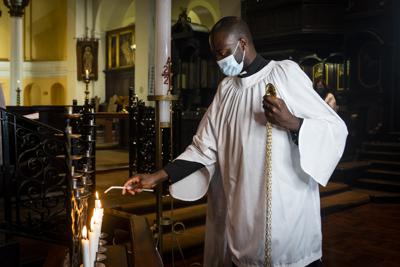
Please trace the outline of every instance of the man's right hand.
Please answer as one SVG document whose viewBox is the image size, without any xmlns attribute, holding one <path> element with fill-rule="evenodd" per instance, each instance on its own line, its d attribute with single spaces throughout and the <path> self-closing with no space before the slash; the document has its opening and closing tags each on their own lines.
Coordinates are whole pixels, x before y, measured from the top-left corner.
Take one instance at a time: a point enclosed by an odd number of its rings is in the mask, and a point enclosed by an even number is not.
<svg viewBox="0 0 400 267">
<path fill-rule="evenodd" d="M 126 192 L 128 192 L 133 195 L 142 192 L 143 189 L 149 189 L 154 187 L 159 183 L 168 179 L 168 175 L 164 170 L 160 170 L 156 172 L 151 174 L 137 174 L 132 177 L 124 184 L 124 188 L 122 192 L 122 194 L 126 194 Z"/>
</svg>

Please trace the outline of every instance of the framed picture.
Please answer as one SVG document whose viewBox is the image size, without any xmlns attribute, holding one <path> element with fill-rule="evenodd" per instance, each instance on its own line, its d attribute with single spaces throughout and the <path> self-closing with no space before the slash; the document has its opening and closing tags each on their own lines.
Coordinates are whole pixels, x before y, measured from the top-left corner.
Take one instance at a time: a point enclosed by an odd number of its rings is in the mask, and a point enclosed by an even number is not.
<svg viewBox="0 0 400 267">
<path fill-rule="evenodd" d="M 344 90 L 345 74 L 344 71 L 344 64 L 338 64 L 337 67 L 337 90 L 339 91 Z"/>
<path fill-rule="evenodd" d="M 328 77 L 329 69 L 328 65 L 321 63 L 317 63 L 319 64 L 314 65 L 312 69 L 312 79 L 314 83 L 315 78 L 322 76 L 324 77 L 325 84 L 329 85 L 328 84 Z M 324 69 L 324 64 L 325 66 L 325 72 Z"/>
<path fill-rule="evenodd" d="M 109 61 L 108 68 L 116 68 L 117 66 L 117 35 L 111 35 L 109 39 L 108 38 L 109 46 L 108 55 Z"/>
<path fill-rule="evenodd" d="M 77 77 L 78 81 L 82 81 L 86 75 L 87 72 L 91 80 L 98 80 L 98 39 L 78 39 L 76 48 L 77 60 Z"/>
<path fill-rule="evenodd" d="M 121 68 L 130 67 L 134 66 L 135 55 L 134 25 L 110 31 L 106 32 L 107 46 L 107 64 L 106 62 L 107 69 L 114 69 Z"/>
</svg>

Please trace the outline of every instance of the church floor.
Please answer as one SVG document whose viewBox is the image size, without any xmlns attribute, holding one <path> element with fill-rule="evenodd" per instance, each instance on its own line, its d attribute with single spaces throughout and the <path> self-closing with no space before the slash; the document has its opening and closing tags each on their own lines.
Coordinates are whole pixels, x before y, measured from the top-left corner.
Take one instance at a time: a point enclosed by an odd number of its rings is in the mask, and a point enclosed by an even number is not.
<svg viewBox="0 0 400 267">
<path fill-rule="evenodd" d="M 399 266 L 400 258 L 400 204 L 376 204 L 370 203 L 323 217 L 322 221 L 323 229 L 323 267 L 395 267 Z M 199 256 L 186 259 L 186 265 L 182 262 L 175 263 L 175 267 L 184 267 L 196 262 L 201 262 L 201 257 Z M 171 264 L 166 264 L 167 267 L 172 266 Z"/>
<path fill-rule="evenodd" d="M 399 266 L 400 260 L 400 204 L 376 204 L 370 203 L 356 208 L 343 211 L 323 217 L 322 221 L 323 233 L 323 267 L 329 267 L 353 266 L 358 267 Z"/>
</svg>

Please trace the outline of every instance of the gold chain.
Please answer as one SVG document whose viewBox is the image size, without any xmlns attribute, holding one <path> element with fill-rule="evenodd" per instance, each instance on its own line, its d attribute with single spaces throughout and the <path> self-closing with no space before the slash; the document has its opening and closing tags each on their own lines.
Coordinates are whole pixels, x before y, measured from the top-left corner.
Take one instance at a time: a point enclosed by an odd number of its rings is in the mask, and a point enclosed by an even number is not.
<svg viewBox="0 0 400 267">
<path fill-rule="evenodd" d="M 271 245 L 272 241 L 272 195 L 272 124 L 269 122 L 267 122 L 266 127 L 266 150 L 264 175 L 265 179 L 265 199 L 266 215 L 265 238 L 265 251 L 264 266 L 268 267 L 272 266 L 272 249 Z M 276 96 L 276 90 L 274 86 L 270 83 L 268 83 L 265 88 L 265 94 L 267 95 Z"/>
</svg>

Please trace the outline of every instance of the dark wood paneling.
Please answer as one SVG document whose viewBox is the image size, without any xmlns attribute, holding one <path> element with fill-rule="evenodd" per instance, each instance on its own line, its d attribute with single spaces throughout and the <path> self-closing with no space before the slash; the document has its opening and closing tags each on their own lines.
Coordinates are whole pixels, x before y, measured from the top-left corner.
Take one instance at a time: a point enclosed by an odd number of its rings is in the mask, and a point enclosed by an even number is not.
<svg viewBox="0 0 400 267">
<path fill-rule="evenodd" d="M 257 51 L 266 57 L 270 57 L 274 59 L 281 59 L 290 57 L 295 60 L 304 56 L 316 53 L 321 58 L 326 58 L 330 53 L 343 52 L 343 42 L 344 38 L 343 29 L 343 20 L 345 5 L 343 1 L 335 1 L 331 0 L 319 1 L 288 1 L 245 1 L 242 5 L 243 8 L 242 15 L 248 23 L 253 35 L 254 41 Z"/>
<path fill-rule="evenodd" d="M 374 14 L 385 9 L 385 6 L 391 2 L 390 0 L 348 0 L 346 4 L 346 11 L 347 13 L 356 15 L 361 13 L 365 15 L 372 14 Z"/>
<path fill-rule="evenodd" d="M 106 70 L 104 71 L 106 76 L 106 101 L 107 101 L 114 95 L 124 96 L 128 96 L 129 94 L 129 88 L 130 86 L 134 87 L 134 66 L 129 68 L 116 69 Z"/>
<path fill-rule="evenodd" d="M 345 6 L 342 1 L 329 1 L 262 1 L 256 2 L 247 0 L 244 4 L 244 12 L 243 16 L 248 23 L 250 27 L 255 39 L 269 37 L 276 35 L 282 35 L 282 33 L 291 33 L 289 34 L 304 32 L 320 32 L 327 29 L 331 30 L 339 30 L 342 26 L 342 19 Z"/>
<path fill-rule="evenodd" d="M 400 1 L 388 0 L 341 0 L 337 1 L 329 0 L 272 0 L 242 1 L 242 16 L 248 23 L 252 31 L 257 51 L 266 57 L 279 60 L 289 58 L 296 61 L 303 56 L 315 54 L 322 59 L 326 59 L 331 53 L 338 53 L 344 55 L 344 59 L 350 61 L 350 77 L 347 81 L 349 85 L 348 89 L 340 93 L 340 100 L 349 104 L 345 107 L 349 114 L 357 114 L 364 128 L 357 131 L 367 133 L 379 125 L 383 125 L 382 129 L 388 131 L 400 131 L 400 109 L 397 104 L 400 100 L 400 74 L 398 66 L 400 59 L 400 28 L 399 24 L 400 10 Z"/>
<path fill-rule="evenodd" d="M 390 122 L 391 128 L 395 130 L 400 131 L 400 104 L 399 106 L 400 98 L 400 70 L 399 66 L 400 58 L 400 1 L 395 1 L 395 2 L 392 8 L 392 20 L 394 40 L 393 43 L 394 44 L 391 50 L 392 62 L 389 68 L 393 69 L 393 74 L 392 74 L 395 78 L 389 81 L 391 89 L 390 97 L 387 101 L 390 105 L 389 116 L 391 120 Z"/>
<path fill-rule="evenodd" d="M 302 28 L 312 30 L 324 30 L 326 29 L 337 30 L 342 28 L 342 21 L 344 6 L 340 1 L 335 1 L 324 3 L 323 2 L 304 4 L 302 7 Z"/>
<path fill-rule="evenodd" d="M 60 105 L 58 106 L 46 106 L 7 106 L 7 110 L 16 114 L 21 115 L 25 115 L 35 113 L 39 113 L 39 117 L 38 121 L 42 123 L 46 124 L 59 130 L 64 131 L 66 124 L 65 115 L 67 106 Z"/>
</svg>

